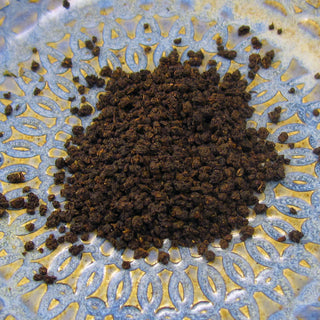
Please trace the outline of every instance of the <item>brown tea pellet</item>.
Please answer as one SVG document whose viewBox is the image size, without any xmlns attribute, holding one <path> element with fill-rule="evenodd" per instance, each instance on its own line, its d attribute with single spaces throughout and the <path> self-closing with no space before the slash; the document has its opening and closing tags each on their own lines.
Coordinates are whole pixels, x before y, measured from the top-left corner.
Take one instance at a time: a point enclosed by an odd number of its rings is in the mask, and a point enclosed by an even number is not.
<svg viewBox="0 0 320 320">
<path fill-rule="evenodd" d="M 150 46 L 146 46 L 144 49 L 144 51 L 147 55 L 150 51 L 151 53 L 152 48 Z"/>
<path fill-rule="evenodd" d="M 27 241 L 24 245 L 24 249 L 27 251 L 31 251 L 33 250 L 35 246 L 33 242 L 34 241 Z"/>
<path fill-rule="evenodd" d="M 184 63 L 191 65 L 189 66 L 197 67 L 195 66 L 200 66 L 204 57 L 204 56 L 201 50 L 200 50 L 196 52 L 192 51 L 188 51 L 187 56 L 188 54 L 189 60 Z"/>
<path fill-rule="evenodd" d="M 23 197 L 19 197 L 14 199 L 9 202 L 10 203 L 10 207 L 14 209 L 21 209 L 25 207 L 25 201 Z"/>
<path fill-rule="evenodd" d="M 64 158 L 60 157 L 55 160 L 55 165 L 58 169 L 62 169 L 64 168 L 66 164 Z M 51 197 L 54 195 L 48 195 Z M 50 199 L 49 201 L 51 201 Z"/>
<path fill-rule="evenodd" d="M 31 208 L 28 208 L 26 211 L 26 213 L 30 215 L 34 215 L 35 214 L 35 210 Z"/>
<path fill-rule="evenodd" d="M 285 132 L 281 132 L 279 136 L 278 135 L 278 140 L 280 143 L 284 143 L 289 137 L 287 133 Z"/>
<path fill-rule="evenodd" d="M 73 82 L 78 83 L 79 83 L 80 79 L 79 81 L 79 76 L 75 76 L 74 78 L 73 76 Z"/>
<path fill-rule="evenodd" d="M 240 236 L 241 234 L 240 240 L 243 241 L 248 240 L 246 239 L 251 238 L 254 233 L 254 228 L 250 226 L 245 226 L 243 227 L 242 227 L 240 231 Z"/>
<path fill-rule="evenodd" d="M 320 79 L 320 73 L 319 72 L 315 74 L 314 77 L 316 79 Z"/>
<path fill-rule="evenodd" d="M 87 83 L 87 87 L 89 88 L 93 88 L 96 84 L 97 86 L 98 80 L 99 79 L 96 75 L 92 74 L 91 75 L 87 75 L 85 78 L 85 79 Z M 81 99 L 84 98 L 86 97 L 81 97 Z"/>
<path fill-rule="evenodd" d="M 27 199 L 25 207 L 28 209 L 34 209 L 39 206 L 39 199 L 37 195 L 32 192 L 30 192 L 29 194 L 28 192 Z"/>
<path fill-rule="evenodd" d="M 208 61 L 208 66 L 213 67 L 217 66 L 217 61 L 216 60 L 212 60 L 212 59 Z"/>
<path fill-rule="evenodd" d="M 38 95 L 41 93 L 41 89 L 40 89 L 37 87 L 36 87 L 33 92 L 33 95 L 37 96 Z"/>
<path fill-rule="evenodd" d="M 62 67 L 65 68 L 72 68 L 72 59 L 67 57 L 65 57 L 61 64 Z"/>
<path fill-rule="evenodd" d="M 70 110 L 70 113 L 74 115 L 78 114 L 79 110 L 80 109 L 76 107 L 72 107 Z"/>
<path fill-rule="evenodd" d="M 242 36 L 248 34 L 250 31 L 250 27 L 245 25 L 241 25 L 243 26 L 239 27 L 238 32 L 238 36 Z"/>
<path fill-rule="evenodd" d="M 296 230 L 291 230 L 293 231 L 290 231 L 288 235 L 290 240 L 293 242 L 300 243 L 300 241 L 303 237 L 305 235 L 301 232 Z"/>
<path fill-rule="evenodd" d="M 75 233 L 71 232 L 67 232 L 65 235 L 65 241 L 69 242 L 70 243 L 76 243 L 74 242 L 78 241 L 78 237 Z"/>
<path fill-rule="evenodd" d="M 102 78 L 98 78 L 96 84 L 97 87 L 100 88 L 104 87 L 105 83 L 105 80 Z"/>
<path fill-rule="evenodd" d="M 268 114 L 269 118 L 271 122 L 276 124 L 278 123 L 280 119 L 281 111 L 282 110 L 281 107 L 276 107 L 274 110 L 269 113 Z"/>
<path fill-rule="evenodd" d="M 294 149 L 295 146 L 294 143 L 288 143 L 288 145 L 290 149 Z"/>
<path fill-rule="evenodd" d="M 43 275 L 43 279 L 46 284 L 53 284 L 56 280 L 57 278 L 54 276 L 45 275 L 44 277 Z"/>
<path fill-rule="evenodd" d="M 80 93 L 81 95 L 85 93 L 85 86 L 84 85 L 80 85 L 78 88 L 79 95 Z"/>
<path fill-rule="evenodd" d="M 1 131 L 0 134 L 0 138 L 3 137 L 4 133 L 4 132 Z"/>
<path fill-rule="evenodd" d="M 85 43 L 85 47 L 90 50 L 92 50 L 94 47 L 94 45 L 92 41 L 90 40 L 86 40 Z"/>
<path fill-rule="evenodd" d="M 316 147 L 318 148 L 313 149 L 313 153 L 317 155 L 320 155 L 320 147 Z"/>
<path fill-rule="evenodd" d="M 91 38 L 93 43 L 96 43 L 97 41 L 97 37 L 96 36 L 92 36 L 92 38 Z"/>
<path fill-rule="evenodd" d="M 88 104 L 86 104 L 81 106 L 78 112 L 78 116 L 81 117 L 87 116 L 91 114 L 93 111 L 93 107 Z"/>
<path fill-rule="evenodd" d="M 258 130 L 258 136 L 259 138 L 264 140 L 268 137 L 269 133 L 268 129 L 263 127 L 260 127 Z"/>
<path fill-rule="evenodd" d="M 274 30 L 274 28 L 275 28 L 273 23 L 272 22 L 269 26 L 269 30 Z"/>
<path fill-rule="evenodd" d="M 229 244 L 229 242 L 227 240 L 223 239 L 221 239 L 219 243 L 220 247 L 223 249 L 224 249 L 228 248 Z"/>
<path fill-rule="evenodd" d="M 142 248 L 139 248 L 135 250 L 134 253 L 134 259 L 146 258 L 148 255 L 147 251 L 146 250 Z"/>
<path fill-rule="evenodd" d="M 174 44 L 179 45 L 177 44 L 181 44 L 182 40 L 181 38 L 176 38 L 175 40 L 174 38 L 174 42 L 173 40 Z"/>
<path fill-rule="evenodd" d="M 35 281 L 42 281 L 43 279 L 43 275 L 39 274 L 34 274 L 33 279 Z"/>
<path fill-rule="evenodd" d="M 112 74 L 112 70 L 109 66 L 105 66 L 101 69 L 100 74 L 100 76 L 105 77 L 110 77 Z"/>
<path fill-rule="evenodd" d="M 166 265 L 168 264 L 170 259 L 170 255 L 167 253 L 163 251 L 159 251 L 158 256 L 158 262 L 163 264 Z"/>
<path fill-rule="evenodd" d="M 283 31 L 282 32 L 282 28 L 280 28 L 277 30 L 277 34 L 281 35 Z"/>
<path fill-rule="evenodd" d="M 4 113 L 6 116 L 10 116 L 12 113 L 13 109 L 11 105 L 7 105 L 5 108 Z"/>
<path fill-rule="evenodd" d="M 85 245 L 81 244 L 79 245 L 73 245 L 69 248 L 69 252 L 73 255 L 75 256 L 79 254 L 82 250 L 83 252 L 84 246 Z"/>
<path fill-rule="evenodd" d="M 275 107 L 274 111 L 278 113 L 279 113 L 283 110 L 282 109 L 280 106 L 276 106 L 278 107 Z"/>
<path fill-rule="evenodd" d="M 250 79 L 254 79 L 256 74 L 259 70 L 262 62 L 260 54 L 259 54 L 254 53 L 249 56 L 249 62 L 248 67 L 252 70 L 249 70 L 248 74 L 248 78 Z"/>
<path fill-rule="evenodd" d="M 35 61 L 32 61 L 31 65 L 31 69 L 34 73 L 35 72 L 39 69 L 40 65 L 40 64 Z"/>
<path fill-rule="evenodd" d="M 254 210 L 256 214 L 261 214 L 265 213 L 268 208 L 265 204 L 261 204 L 259 203 L 254 206 Z"/>
<path fill-rule="evenodd" d="M 54 183 L 57 185 L 62 184 L 64 182 L 65 176 L 65 172 L 61 171 L 61 172 L 54 173 Z"/>
<path fill-rule="evenodd" d="M 62 226 L 59 227 L 58 230 L 60 233 L 64 233 L 66 231 L 66 227 L 62 225 Z"/>
<path fill-rule="evenodd" d="M 122 268 L 128 270 L 126 269 L 130 269 L 131 265 L 129 261 L 123 261 L 122 264 Z"/>
<path fill-rule="evenodd" d="M 251 43 L 254 49 L 260 49 L 262 47 L 262 43 L 260 41 L 257 37 L 253 37 L 251 40 Z"/>
<path fill-rule="evenodd" d="M 57 240 L 59 244 L 61 244 L 65 242 L 65 236 L 60 236 L 60 238 L 59 236 Z"/>
<path fill-rule="evenodd" d="M 210 250 L 206 250 L 205 254 L 204 252 L 204 257 L 206 258 L 208 262 L 213 262 L 215 260 L 215 256 L 216 256 L 214 252 Z"/>
<path fill-rule="evenodd" d="M 35 227 L 33 223 L 29 223 L 25 225 L 25 229 L 30 232 L 32 232 L 33 231 Z"/>
<path fill-rule="evenodd" d="M 41 204 L 39 208 L 39 212 L 40 216 L 44 216 L 46 214 L 47 210 L 47 205 L 43 204 Z"/>
<path fill-rule="evenodd" d="M 297 214 L 297 210 L 295 208 L 291 207 L 290 209 L 290 213 L 296 215 Z"/>
<path fill-rule="evenodd" d="M 35 55 L 38 51 L 37 48 L 32 48 L 33 55 L 34 53 Z"/>
<path fill-rule="evenodd" d="M 39 274 L 44 275 L 48 274 L 47 273 L 47 268 L 43 266 L 39 268 Z"/>
<path fill-rule="evenodd" d="M 261 65 L 264 69 L 268 69 L 271 65 L 275 54 L 274 51 L 275 50 L 271 50 L 270 52 L 269 50 L 261 60 Z"/>
<path fill-rule="evenodd" d="M 6 196 L 1 193 L 0 194 L 0 208 L 7 209 L 9 206 L 9 202 L 6 198 Z"/>
<path fill-rule="evenodd" d="M 289 89 L 288 92 L 288 93 L 293 94 L 295 93 L 295 87 L 294 89 L 293 87 Z"/>
<path fill-rule="evenodd" d="M 63 0 L 62 4 L 64 8 L 69 9 L 70 7 L 70 2 L 67 0 Z"/>
<path fill-rule="evenodd" d="M 274 58 L 275 54 L 274 50 L 269 50 L 271 51 L 266 52 L 265 56 L 266 54 L 266 56 L 271 58 L 272 60 Z"/>
<path fill-rule="evenodd" d="M 72 133 L 76 136 L 82 136 L 83 134 L 84 128 L 81 126 L 74 126 L 72 129 Z M 64 164 L 62 168 L 66 165 Z"/>
<path fill-rule="evenodd" d="M 29 193 L 31 191 L 31 187 L 29 186 L 25 186 L 24 188 L 23 186 L 22 192 L 25 193 Z"/>
<path fill-rule="evenodd" d="M 4 208 L 0 208 L 0 218 L 1 218 L 5 215 L 6 211 Z"/>
<path fill-rule="evenodd" d="M 99 56 L 100 52 L 100 47 L 97 46 L 93 48 L 91 52 L 92 52 L 93 56 Z"/>
<path fill-rule="evenodd" d="M 53 234 L 52 234 L 46 239 L 45 243 L 46 247 L 51 250 L 55 250 L 58 246 L 58 242 L 55 238 Z"/>
<path fill-rule="evenodd" d="M 11 92 L 7 92 L 3 94 L 3 97 L 6 99 L 10 99 L 11 97 Z"/>
<path fill-rule="evenodd" d="M 282 242 L 286 241 L 286 237 L 284 236 L 282 236 L 277 239 L 278 242 Z"/>
<path fill-rule="evenodd" d="M 60 208 L 60 202 L 55 200 L 55 201 L 52 202 L 52 204 L 55 209 Z"/>
<path fill-rule="evenodd" d="M 7 176 L 7 180 L 11 183 L 21 183 L 25 181 L 25 177 L 23 173 L 24 172 L 16 172 L 12 173 Z"/>
<path fill-rule="evenodd" d="M 219 36 L 218 38 L 217 36 L 216 43 L 218 46 L 222 44 L 223 43 L 223 39 Z"/>
<path fill-rule="evenodd" d="M 314 109 L 312 113 L 313 113 L 313 115 L 317 117 L 318 115 L 319 117 L 319 110 L 318 109 Z"/>
<path fill-rule="evenodd" d="M 208 246 L 208 242 L 206 241 L 207 242 L 203 242 L 199 244 L 198 244 L 197 248 L 198 250 L 198 254 L 200 255 L 204 255 L 204 254 L 206 251 Z"/>
<path fill-rule="evenodd" d="M 217 53 L 218 55 L 230 60 L 232 60 L 236 58 L 237 54 L 238 53 L 234 50 L 230 50 L 224 49 L 225 48 L 221 45 L 219 46 L 218 47 L 218 53 Z"/>
<path fill-rule="evenodd" d="M 81 235 L 80 239 L 83 241 L 88 241 L 89 239 L 89 233 L 85 233 Z"/>
<path fill-rule="evenodd" d="M 254 79 L 256 74 L 251 70 L 248 72 L 248 78 L 250 79 Z"/>
</svg>

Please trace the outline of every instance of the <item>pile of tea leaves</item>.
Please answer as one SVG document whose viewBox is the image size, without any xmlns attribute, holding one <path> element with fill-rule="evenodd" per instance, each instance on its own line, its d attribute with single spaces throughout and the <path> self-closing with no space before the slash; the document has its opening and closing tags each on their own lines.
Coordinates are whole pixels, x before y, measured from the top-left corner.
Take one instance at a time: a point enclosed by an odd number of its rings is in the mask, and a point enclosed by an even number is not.
<svg viewBox="0 0 320 320">
<path fill-rule="evenodd" d="M 100 113 L 87 128 L 73 126 L 73 135 L 66 143 L 67 157 L 57 159 L 56 166 L 60 169 L 64 169 L 71 174 L 63 185 L 61 194 L 67 201 L 64 208 L 53 211 L 47 220 L 47 227 L 57 227 L 62 224 L 70 223 L 69 235 L 82 235 L 96 230 L 98 235 L 110 241 L 117 250 L 128 248 L 134 250 L 134 258 L 146 257 L 151 246 L 161 248 L 164 239 L 170 239 L 173 246 L 198 246 L 200 253 L 212 258 L 212 253 L 207 252 L 207 245 L 217 239 L 222 239 L 221 246 L 226 248 L 231 238 L 231 231 L 240 227 L 243 241 L 252 235 L 254 229 L 248 226 L 248 217 L 251 205 L 257 214 L 265 213 L 267 206 L 258 203 L 257 193 L 263 193 L 267 181 L 277 181 L 285 177 L 284 164 L 289 162 L 277 154 L 274 143 L 266 140 L 269 131 L 265 128 L 255 129 L 246 127 L 246 120 L 252 116 L 254 110 L 248 103 L 252 97 L 246 90 L 248 83 L 241 76 L 239 71 L 228 73 L 221 80 L 216 68 L 215 62 L 211 61 L 209 69 L 201 74 L 196 66 L 202 64 L 203 52 L 188 52 L 189 60 L 181 64 L 178 53 L 175 49 L 168 57 L 161 58 L 159 66 L 152 72 L 145 70 L 129 74 L 120 69 L 108 70 L 109 81 L 96 106 Z M 56 184 L 64 183 L 65 172 L 55 174 Z M 80 245 L 73 249 L 77 255 L 84 247 Z"/>
</svg>

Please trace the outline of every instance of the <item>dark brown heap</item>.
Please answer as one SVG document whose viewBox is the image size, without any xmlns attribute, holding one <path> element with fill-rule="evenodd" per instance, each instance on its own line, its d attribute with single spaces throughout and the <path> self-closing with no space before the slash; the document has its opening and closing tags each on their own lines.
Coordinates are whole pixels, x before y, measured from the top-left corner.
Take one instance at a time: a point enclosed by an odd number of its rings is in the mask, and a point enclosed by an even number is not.
<svg viewBox="0 0 320 320">
<path fill-rule="evenodd" d="M 146 257 L 148 248 L 153 245 L 160 249 L 164 239 L 169 238 L 174 246 L 180 245 L 190 247 L 198 244 L 199 251 L 211 261 L 215 258 L 206 248 L 214 239 L 223 238 L 224 248 L 231 239 L 230 232 L 240 227 L 243 240 L 252 236 L 254 228 L 248 226 L 249 207 L 259 203 L 254 192 L 263 193 L 266 181 L 283 179 L 285 175 L 284 166 L 288 161 L 276 153 L 274 143 L 265 140 L 268 134 L 267 129 L 257 131 L 253 128 L 246 128 L 246 120 L 252 116 L 254 110 L 248 104 L 252 96 L 246 92 L 247 80 L 240 80 L 241 72 L 227 73 L 221 81 L 213 62 L 207 72 L 200 73 L 198 69 L 191 67 L 201 65 L 203 57 L 201 52 L 190 52 L 190 62 L 180 63 L 178 54 L 175 49 L 168 57 L 161 58 L 159 67 L 152 72 L 144 70 L 136 73 L 127 74 L 119 68 L 109 73 L 110 79 L 96 106 L 100 113 L 85 130 L 78 126 L 73 128 L 73 136 L 66 144 L 68 157 L 56 162 L 59 170 L 63 165 L 72 176 L 67 178 L 60 193 L 67 201 L 64 209 L 58 208 L 48 217 L 47 227 L 56 227 L 63 223 L 70 223 L 70 235 L 76 236 L 96 230 L 99 236 L 109 240 L 118 249 L 129 248 L 135 250 L 135 258 Z M 264 213 L 266 209 L 264 205 L 255 207 L 257 214 Z M 77 247 L 76 254 L 83 249 Z M 65 178 L 61 176 L 59 183 Z"/>
</svg>

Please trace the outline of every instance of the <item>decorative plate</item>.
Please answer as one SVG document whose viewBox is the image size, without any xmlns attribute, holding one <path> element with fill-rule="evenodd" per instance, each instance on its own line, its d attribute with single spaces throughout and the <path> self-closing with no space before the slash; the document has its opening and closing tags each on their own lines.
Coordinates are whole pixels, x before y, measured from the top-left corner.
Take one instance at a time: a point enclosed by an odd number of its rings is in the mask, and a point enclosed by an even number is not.
<svg viewBox="0 0 320 320">
<path fill-rule="evenodd" d="M 270 140 L 275 141 L 282 130 L 289 133 L 288 143 L 296 143 L 292 150 L 285 144 L 277 147 L 280 153 L 291 159 L 285 179 L 278 183 L 270 182 L 261 198 L 270 208 L 265 216 L 250 216 L 250 224 L 255 227 L 255 236 L 243 243 L 236 231 L 229 249 L 221 250 L 217 243 L 210 244 L 217 257 L 213 263 L 207 263 L 194 249 L 170 248 L 170 241 L 165 242 L 164 249 L 170 252 L 171 262 L 166 266 L 157 263 L 157 250 L 151 248 L 149 258 L 133 261 L 131 270 L 121 269 L 122 256 L 132 261 L 132 251 L 116 252 L 108 242 L 92 235 L 80 257 L 70 257 L 67 244 L 52 253 L 44 247 L 44 241 L 51 231 L 44 228 L 46 217 L 26 215 L 24 210 L 8 210 L 8 214 L 0 220 L 0 319 L 116 319 L 274 319 L 320 319 L 320 179 L 320 166 L 312 149 L 320 145 L 319 117 L 314 116 L 312 110 L 320 107 L 320 82 L 313 77 L 320 69 L 319 39 L 320 35 L 320 2 L 316 0 L 249 1 L 191 0 L 140 1 L 120 0 L 91 1 L 72 0 L 68 10 L 63 7 L 61 0 L 3 0 L 0 4 L 0 127 L 4 134 L 0 139 L 0 190 L 10 199 L 20 196 L 23 186 L 30 185 L 38 194 L 42 203 L 46 203 L 48 193 L 59 194 L 59 189 L 53 185 L 54 161 L 56 157 L 65 156 L 64 142 L 70 135 L 72 125 L 81 122 L 85 126 L 93 119 L 80 120 L 70 114 L 70 107 L 81 103 L 71 77 L 80 76 L 80 83 L 84 84 L 84 72 L 90 74 L 107 64 L 129 71 L 155 67 L 164 51 L 167 55 L 175 46 L 185 59 L 188 50 L 202 50 L 207 60 L 216 55 L 215 39 L 220 36 L 228 49 L 234 48 L 239 52 L 234 62 L 217 57 L 220 74 L 237 69 L 246 74 L 248 57 L 251 51 L 250 36 L 238 37 L 236 33 L 239 26 L 246 24 L 251 26 L 252 34 L 263 40 L 262 53 L 273 48 L 277 54 L 271 69 L 259 71 L 259 75 L 250 84 L 249 89 L 255 91 L 251 103 L 256 110 L 248 125 L 256 127 L 267 126 L 271 133 Z M 33 281 L 33 275 L 41 265 L 48 267 L 49 272 L 57 276 L 57 283 L 50 285 Z M 294 229 L 301 230 L 305 234 L 299 245 L 288 240 L 280 244 L 275 240 Z M 93 35 L 97 37 L 101 52 L 99 57 L 93 57 L 84 47 L 84 41 Z M 268 123 L 268 113 L 278 104 L 285 108 L 277 125 Z M 21 184 L 9 184 L 6 178 L 10 172 L 25 171 L 26 182 Z M 37 248 L 44 248 L 43 254 L 36 250 L 22 256 L 24 241 L 33 240 Z M 65 56 L 73 57 L 73 68 L 66 71 L 60 65 Z M 41 69 L 37 74 L 29 70 L 33 59 L 41 63 Z M 95 105 L 98 88 L 86 96 L 90 104 Z M 267 29 L 271 22 L 284 32 L 280 35 Z M 6 117 L 3 109 L 10 103 L 13 108 L 13 115 Z M 35 223 L 35 230 L 29 234 L 24 227 L 29 222 Z M 12 92 L 10 100 L 3 99 L 3 92 Z M 297 215 L 291 214 L 288 209 L 293 206 L 299 211 Z M 181 45 L 174 46 L 173 39 L 181 37 Z M 33 92 L 37 86 L 43 92 L 35 97 Z M 145 33 L 143 23 L 150 24 L 150 32 Z M 153 49 L 147 56 L 144 52 L 146 45 Z M 287 94 L 291 86 L 297 90 L 295 94 Z M 68 101 L 69 96 L 76 96 L 75 102 Z M 33 46 L 39 50 L 37 54 L 32 53 Z"/>
</svg>

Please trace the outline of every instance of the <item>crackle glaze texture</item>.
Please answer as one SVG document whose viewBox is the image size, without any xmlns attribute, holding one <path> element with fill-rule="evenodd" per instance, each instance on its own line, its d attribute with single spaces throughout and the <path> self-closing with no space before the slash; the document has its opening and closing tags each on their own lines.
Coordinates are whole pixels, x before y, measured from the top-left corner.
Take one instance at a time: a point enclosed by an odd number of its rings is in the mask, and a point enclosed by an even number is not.
<svg viewBox="0 0 320 320">
<path fill-rule="evenodd" d="M 260 199 L 270 207 L 264 216 L 250 216 L 250 223 L 256 230 L 253 238 L 241 244 L 237 231 L 228 250 L 221 250 L 216 242 L 210 245 L 217 256 L 215 263 L 207 263 L 194 248 L 171 248 L 168 240 L 163 248 L 171 253 L 171 262 L 166 266 L 156 263 L 157 250 L 153 247 L 148 258 L 133 261 L 131 270 L 121 270 L 122 257 L 132 261 L 132 251 L 116 252 L 108 242 L 91 235 L 80 257 L 70 257 L 67 243 L 52 253 L 43 246 L 48 234 L 58 232 L 44 229 L 46 217 L 26 215 L 24 210 L 8 210 L 8 214 L 0 220 L 0 319 L 113 319 L 117 320 L 128 319 L 274 319 L 320 319 L 320 179 L 320 165 L 311 149 L 320 146 L 319 118 L 313 115 L 312 110 L 320 107 L 320 84 L 313 76 L 320 68 L 319 38 L 320 34 L 320 2 L 315 0 L 249 1 L 178 0 L 154 1 L 71 0 L 70 10 L 61 7 L 61 0 L 19 1 L 0 1 L 0 130 L 5 134 L 0 140 L 0 190 L 10 199 L 21 195 L 23 186 L 30 185 L 40 197 L 42 203 L 46 203 L 48 193 L 59 194 L 59 188 L 53 185 L 54 159 L 66 155 L 63 144 L 70 135 L 73 124 L 81 124 L 86 126 L 97 113 L 88 119 L 80 120 L 70 114 L 69 108 L 81 102 L 71 77 L 79 75 L 81 84 L 85 84 L 84 74 L 96 73 L 103 65 L 118 66 L 129 72 L 146 68 L 153 69 L 162 55 L 177 47 L 185 61 L 188 49 L 204 51 L 206 63 L 212 56 L 217 60 L 220 73 L 239 68 L 246 75 L 248 56 L 254 51 L 249 44 L 251 36 L 237 37 L 237 28 L 243 24 L 251 25 L 252 34 L 263 40 L 262 53 L 273 48 L 277 54 L 271 69 L 261 70 L 249 87 L 255 112 L 247 125 L 255 127 L 267 126 L 271 133 L 269 139 L 276 142 L 280 131 L 289 132 L 288 142 L 277 147 L 279 152 L 291 160 L 285 180 L 269 184 Z M 235 48 L 239 53 L 232 63 L 216 55 L 215 39 L 220 35 L 228 49 Z M 48 267 L 49 273 L 57 276 L 57 284 L 50 286 L 31 280 L 41 265 Z M 294 229 L 301 230 L 305 235 L 299 245 L 288 241 L 280 243 L 275 240 Z M 97 36 L 101 52 L 99 57 L 94 57 L 84 46 L 84 41 L 93 35 Z M 26 172 L 26 183 L 11 186 L 6 179 L 7 174 L 20 170 Z M 280 104 L 284 110 L 277 125 L 269 123 L 267 114 Z M 38 248 L 44 247 L 43 254 L 36 250 L 23 256 L 23 243 L 32 239 Z M 65 56 L 72 57 L 74 67 L 67 71 L 59 65 Z M 96 105 L 98 90 L 94 89 L 87 94 L 88 103 Z M 37 74 L 29 70 L 32 60 L 38 61 L 42 66 Z M 267 28 L 271 22 L 283 29 L 282 36 Z M 14 112 L 9 118 L 4 115 L 4 108 L 11 102 Z M 36 224 L 33 233 L 26 232 L 24 225 L 29 222 Z M 32 96 L 35 86 L 43 90 L 39 96 Z M 12 91 L 10 100 L 3 99 L 3 92 Z M 295 207 L 299 213 L 293 216 L 289 211 L 289 207 Z M 182 43 L 174 47 L 173 40 L 180 36 Z M 144 53 L 144 46 L 152 46 L 149 55 Z M 296 94 L 287 93 L 292 86 L 296 88 Z M 145 32 L 143 24 L 148 23 L 151 27 Z M 293 150 L 288 147 L 287 143 L 296 143 Z M 38 54 L 32 54 L 32 47 L 38 48 Z M 76 96 L 75 101 L 69 102 L 68 97 Z"/>
</svg>

